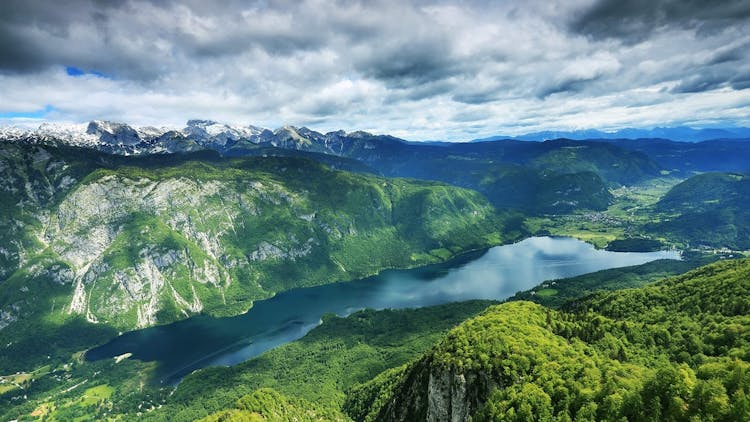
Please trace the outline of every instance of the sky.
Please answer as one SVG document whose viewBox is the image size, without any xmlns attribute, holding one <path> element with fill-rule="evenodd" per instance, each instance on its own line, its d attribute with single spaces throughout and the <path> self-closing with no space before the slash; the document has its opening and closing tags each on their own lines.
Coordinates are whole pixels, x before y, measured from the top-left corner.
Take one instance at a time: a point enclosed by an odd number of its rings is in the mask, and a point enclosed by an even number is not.
<svg viewBox="0 0 750 422">
<path fill-rule="evenodd" d="M 498 134 L 514 135 L 543 130 L 644 128 L 685 125 L 696 127 L 750 126 L 750 0 L 659 0 L 377 1 L 274 1 L 68 0 L 64 2 L 5 0 L 0 1 L 0 124 L 34 126 L 44 121 L 79 122 L 100 119 L 146 125 L 182 127 L 192 117 L 273 128 L 288 124 L 319 130 L 365 130 L 415 140 L 463 140 Z"/>
</svg>

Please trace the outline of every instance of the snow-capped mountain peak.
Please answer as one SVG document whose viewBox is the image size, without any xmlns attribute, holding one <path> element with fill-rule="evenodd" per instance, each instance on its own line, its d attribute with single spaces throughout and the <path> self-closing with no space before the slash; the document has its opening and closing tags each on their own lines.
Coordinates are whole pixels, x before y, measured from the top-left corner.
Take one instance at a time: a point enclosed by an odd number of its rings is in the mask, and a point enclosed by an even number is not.
<svg viewBox="0 0 750 422">
<path fill-rule="evenodd" d="M 237 141 L 243 139 L 249 140 L 261 134 L 265 129 L 250 125 L 246 126 L 232 126 L 220 123 L 210 120 L 199 120 L 195 119 L 187 121 L 187 125 L 183 132 L 185 135 L 197 138 L 197 140 L 225 145 L 230 141 Z"/>
<path fill-rule="evenodd" d="M 59 140 L 66 144 L 78 146 L 85 146 L 90 147 L 97 143 L 100 139 L 94 134 L 87 133 L 88 123 L 42 123 L 39 127 L 33 134 L 40 137 L 55 140 Z"/>
<path fill-rule="evenodd" d="M 135 145 L 141 142 L 141 138 L 137 130 L 126 124 L 107 121 L 94 120 L 87 125 L 86 134 L 97 136 L 100 142 L 117 145 Z"/>
<path fill-rule="evenodd" d="M 20 127 L 16 126 L 6 126 L 4 127 L 0 127 L 0 138 L 3 139 L 13 139 L 13 140 L 22 138 L 27 136 L 33 132 L 33 131 L 27 128 Z"/>
<path fill-rule="evenodd" d="M 156 138 L 162 136 L 166 133 L 177 130 L 175 128 L 163 126 L 164 127 L 143 126 L 145 127 L 140 127 L 136 129 L 142 139 L 149 139 Z"/>
<path fill-rule="evenodd" d="M 273 131 L 253 125 L 231 125 L 209 120 L 194 119 L 187 122 L 186 126 L 180 129 L 165 127 L 136 127 L 123 123 L 101 120 L 96 120 L 80 124 L 56 123 L 44 123 L 35 130 L 13 127 L 0 127 L 0 141 L 53 145 L 63 145 L 89 148 L 112 154 L 133 155 L 184 152 L 206 149 L 226 153 L 249 150 L 259 146 L 270 146 L 284 149 L 309 151 L 339 155 L 344 154 L 344 150 L 373 135 L 363 132 L 347 133 L 343 131 L 330 132 L 325 135 L 305 127 L 284 126 Z M 353 139 L 359 139 L 353 144 Z"/>
</svg>

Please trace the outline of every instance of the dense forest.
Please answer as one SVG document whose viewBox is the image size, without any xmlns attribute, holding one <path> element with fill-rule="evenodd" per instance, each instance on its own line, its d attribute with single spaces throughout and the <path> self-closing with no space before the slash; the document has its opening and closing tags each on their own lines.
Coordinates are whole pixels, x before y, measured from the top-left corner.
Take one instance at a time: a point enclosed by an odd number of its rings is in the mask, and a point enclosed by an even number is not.
<svg viewBox="0 0 750 422">
<path fill-rule="evenodd" d="M 67 0 L 0 0 L 0 422 L 326 422 L 537 422 L 750 422 L 750 0 L 501 0 Z"/>
<path fill-rule="evenodd" d="M 1 188 L 9 200 L 0 204 L 0 280 L 0 345 L 0 419 L 235 420 L 365 420 L 420 419 L 657 420 L 738 420 L 744 418 L 746 344 L 731 342 L 745 337 L 743 292 L 717 288 L 713 272 L 741 287 L 745 261 L 701 267 L 715 260 L 742 256 L 750 228 L 748 178 L 742 173 L 713 173 L 721 165 L 709 157 L 699 163 L 704 174 L 694 174 L 691 167 L 668 169 L 672 154 L 692 154 L 696 148 L 673 145 L 559 140 L 537 143 L 507 141 L 452 145 L 418 145 L 387 137 L 359 135 L 344 139 L 340 152 L 238 144 L 223 151 L 186 151 L 179 154 L 124 156 L 64 145 L 10 143 L 2 146 Z M 385 269 L 415 267 L 530 236 L 572 236 L 610 251 L 639 252 L 681 248 L 682 261 L 664 260 L 545 282 L 477 315 L 494 303 L 478 301 L 407 310 L 360 311 L 346 318 L 326 316 L 320 326 L 303 337 L 236 366 L 207 368 L 188 376 L 177 387 L 158 384 L 159 364 L 122 355 L 113 360 L 85 361 L 84 351 L 133 328 L 162 324 L 198 315 L 227 316 L 245 312 L 253 302 L 290 289 L 359 278 Z M 688 299 L 697 304 L 731 302 L 735 316 L 723 308 L 683 310 L 663 297 Z"/>
<path fill-rule="evenodd" d="M 717 248 L 725 247 L 742 250 L 750 248 L 750 211 L 747 206 L 750 202 L 750 178 L 744 174 L 730 173 L 706 173 L 691 177 L 672 188 L 656 205 L 656 210 L 667 216 L 661 221 L 646 225 L 650 231 L 663 233 L 675 239 L 684 239 L 694 246 L 702 245 Z"/>
<path fill-rule="evenodd" d="M 354 389 L 344 405 L 345 411 L 356 420 L 487 420 L 654 420 L 686 420 L 741 421 L 750 419 L 750 342 L 748 327 L 750 323 L 750 259 L 713 264 L 645 287 L 598 294 L 568 303 L 559 312 L 527 302 L 512 302 L 494 307 L 454 329 L 435 347 L 417 361 Z"/>
<path fill-rule="evenodd" d="M 331 317 L 307 336 L 235 367 L 204 369 L 186 378 L 159 408 L 137 417 L 149 420 L 191 420 L 197 416 L 212 420 L 445 420 L 450 418 L 480 420 L 709 420 L 738 421 L 750 418 L 750 374 L 748 334 L 750 302 L 750 259 L 719 261 L 675 276 L 701 263 L 697 261 L 682 262 L 662 261 L 557 281 L 561 301 L 549 301 L 538 295 L 529 295 L 554 309 L 519 299 L 498 305 L 479 301 L 400 311 L 361 311 L 347 318 Z M 129 420 L 136 415 L 120 407 L 121 416 Z"/>
</svg>

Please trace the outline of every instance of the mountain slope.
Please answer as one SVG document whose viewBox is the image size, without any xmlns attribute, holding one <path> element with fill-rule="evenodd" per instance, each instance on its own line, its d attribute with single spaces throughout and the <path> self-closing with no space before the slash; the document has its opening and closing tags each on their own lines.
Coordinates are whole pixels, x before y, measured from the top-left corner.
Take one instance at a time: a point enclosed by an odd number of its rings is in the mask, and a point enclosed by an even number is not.
<svg viewBox="0 0 750 422">
<path fill-rule="evenodd" d="M 734 249 L 750 249 L 750 178 L 746 175 L 726 173 L 708 173 L 695 176 L 673 187 L 656 205 L 656 210 L 667 215 L 666 220 L 648 225 L 649 230 L 664 233 L 669 236 L 686 241 L 694 245 L 701 245 L 713 247 L 728 247 Z"/>
<path fill-rule="evenodd" d="M 686 259 L 683 255 L 683 260 L 659 260 L 640 265 L 599 271 L 570 278 L 545 282 L 529 290 L 517 293 L 508 301 L 517 300 L 531 301 L 555 309 L 560 308 L 572 300 L 579 299 L 601 291 L 612 291 L 643 286 L 670 276 L 683 273 L 717 259 L 711 256 L 706 258 L 692 259 Z"/>
<path fill-rule="evenodd" d="M 272 350 L 256 358 L 232 367 L 205 368 L 186 377 L 162 408 L 144 416 L 141 420 L 158 421 L 187 421 L 217 412 L 224 407 L 231 407 L 236 400 L 259 389 L 272 388 L 287 397 L 304 400 L 321 408 L 339 412 L 346 397 L 344 392 L 355 385 L 368 380 L 387 369 L 399 366 L 419 356 L 451 328 L 462 321 L 479 313 L 493 302 L 483 301 L 469 301 L 415 309 L 373 311 L 367 310 L 357 312 L 345 318 L 326 316 L 322 324 L 301 339 Z"/>
<path fill-rule="evenodd" d="M 3 288 L 0 292 L 0 339 L 18 349 L 13 355 L 25 357 L 14 361 L 3 359 L 1 367 L 23 365 L 23 360 L 43 352 L 34 346 L 50 340 L 43 335 L 28 338 L 22 333 L 30 328 L 50 335 L 70 323 L 122 330 L 170 322 L 195 314 L 232 315 L 246 311 L 254 301 L 287 289 L 359 278 L 387 268 L 413 266 L 445 259 L 462 251 L 484 247 L 514 236 L 479 193 L 435 183 L 382 178 L 332 170 L 309 160 L 282 157 L 227 159 L 202 155 L 122 158 L 85 151 L 80 159 L 71 152 L 43 147 L 6 145 L 3 171 L 10 176 L 3 188 L 15 202 L 4 203 L 1 235 L 9 241 L 5 255 Z"/>
<path fill-rule="evenodd" d="M 662 168 L 674 173 L 690 176 L 697 172 L 750 172 L 750 142 L 746 139 L 719 139 L 694 143 L 678 142 L 667 139 L 626 139 L 600 140 L 596 139 L 591 141 L 609 143 L 625 149 L 642 153 L 648 156 Z"/>
<path fill-rule="evenodd" d="M 750 415 L 750 338 L 748 328 L 750 324 L 750 259 L 713 264 L 647 287 L 601 294 L 569 304 L 561 313 L 527 302 L 513 302 L 493 307 L 451 331 L 434 349 L 412 364 L 383 375 L 353 390 L 344 408 L 356 420 L 515 420 L 689 420 L 746 420 Z"/>
<path fill-rule="evenodd" d="M 659 175 L 659 167 L 642 153 L 629 151 L 607 144 L 559 140 L 541 143 L 508 141 L 467 144 L 454 144 L 443 146 L 404 144 L 384 144 L 373 142 L 370 148 L 348 154 L 386 175 L 436 180 L 474 189 L 482 193 L 496 206 L 521 209 L 529 213 L 565 213 L 575 209 L 604 210 L 612 199 L 607 187 L 623 184 L 633 184 Z"/>
<path fill-rule="evenodd" d="M 323 134 L 309 129 L 286 126 L 273 131 L 252 126 L 242 127 L 226 125 L 211 121 L 190 120 L 185 128 L 177 130 L 132 127 L 119 123 L 96 121 L 73 127 L 47 127 L 31 132 L 9 132 L 1 136 L 14 143 L 53 145 L 78 145 L 110 153 L 126 155 L 142 155 L 201 150 L 214 150 L 226 156 L 269 154 L 278 155 L 280 151 L 321 154 L 352 159 L 389 177 L 409 177 L 440 181 L 477 190 L 484 194 L 497 206 L 521 209 L 532 213 L 564 213 L 574 209 L 604 210 L 612 198 L 606 190 L 608 185 L 633 184 L 658 175 L 660 168 L 645 155 L 610 144 L 561 140 L 540 143 L 517 141 L 435 145 L 408 142 L 392 137 L 359 132 L 347 133 L 340 131 Z M 566 178 L 565 187 L 544 191 L 543 187 L 561 178 Z M 517 166 L 522 169 L 523 177 L 518 179 Z M 322 156 L 316 156 L 317 161 L 322 161 Z"/>
</svg>

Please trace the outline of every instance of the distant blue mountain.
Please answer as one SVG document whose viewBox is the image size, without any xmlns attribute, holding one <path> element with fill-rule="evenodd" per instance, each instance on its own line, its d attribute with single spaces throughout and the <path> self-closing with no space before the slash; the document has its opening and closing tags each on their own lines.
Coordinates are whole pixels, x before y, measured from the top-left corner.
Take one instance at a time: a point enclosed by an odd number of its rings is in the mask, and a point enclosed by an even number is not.
<svg viewBox="0 0 750 422">
<path fill-rule="evenodd" d="M 683 126 L 681 127 L 660 127 L 649 129 L 626 128 L 613 132 L 607 132 L 596 130 L 559 131 L 544 131 L 531 133 L 518 136 L 508 136 L 500 135 L 473 140 L 470 142 L 482 142 L 509 139 L 535 141 L 564 138 L 577 140 L 592 139 L 626 139 L 659 138 L 685 142 L 697 142 L 718 139 L 737 139 L 750 138 L 750 128 L 744 127 L 722 128 L 712 128 L 696 129 Z"/>
</svg>

